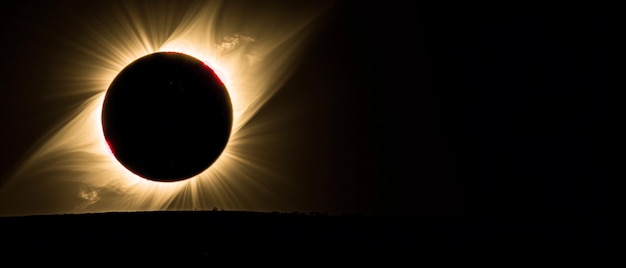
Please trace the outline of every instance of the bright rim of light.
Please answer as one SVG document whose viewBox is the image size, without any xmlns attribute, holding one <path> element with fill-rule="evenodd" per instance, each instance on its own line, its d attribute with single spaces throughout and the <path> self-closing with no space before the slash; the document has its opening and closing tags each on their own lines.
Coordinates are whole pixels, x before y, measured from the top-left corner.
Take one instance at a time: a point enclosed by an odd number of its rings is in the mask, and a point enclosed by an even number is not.
<svg viewBox="0 0 626 268">
<path fill-rule="evenodd" d="M 224 3 L 217 1 L 199 6 L 190 6 L 182 12 L 169 11 L 170 6 L 157 6 L 148 12 L 141 6 L 126 3 L 116 7 L 112 20 L 96 22 L 85 20 L 86 34 L 70 44 L 80 56 L 68 60 L 65 77 L 58 79 L 59 85 L 69 96 L 73 93 L 90 93 L 90 97 L 34 151 L 0 191 L 0 214 L 41 214 L 119 211 L 208 209 L 216 207 L 227 209 L 238 209 L 263 200 L 275 198 L 259 178 L 274 178 L 278 176 L 270 163 L 264 163 L 262 157 L 246 148 L 248 144 L 263 141 L 264 136 L 252 135 L 264 127 L 264 123 L 251 120 L 268 99 L 278 90 L 288 75 L 307 27 L 321 10 L 281 19 L 271 14 L 245 20 L 238 18 L 226 19 L 218 25 L 217 21 Z M 102 132 L 101 119 L 102 102 L 107 88 L 118 73 L 131 62 L 145 55 L 161 51 L 180 52 L 201 60 L 215 71 L 229 91 L 233 108 L 233 123 L 230 140 L 222 154 L 212 166 L 197 176 L 178 182 L 154 182 L 139 177 L 122 166 L 109 150 Z M 29 198 L 37 194 L 43 202 L 29 204 Z M 174 28 L 162 21 L 178 21 Z M 145 16 L 152 11 L 156 16 Z"/>
</svg>

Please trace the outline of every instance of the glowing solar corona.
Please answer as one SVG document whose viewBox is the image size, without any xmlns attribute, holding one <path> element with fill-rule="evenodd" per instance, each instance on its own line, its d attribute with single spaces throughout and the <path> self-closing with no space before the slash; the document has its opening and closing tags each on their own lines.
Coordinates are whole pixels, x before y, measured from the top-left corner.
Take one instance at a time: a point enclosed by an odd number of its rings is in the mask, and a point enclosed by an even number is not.
<svg viewBox="0 0 626 268">
<path fill-rule="evenodd" d="M 299 48 L 307 33 L 307 27 L 328 7 L 320 4 L 296 5 L 284 13 L 275 10 L 240 7 L 226 1 L 211 1 L 200 4 L 159 1 L 137 2 L 121 1 L 87 14 L 77 14 L 77 26 L 82 32 L 62 37 L 68 48 L 51 79 L 58 90 L 58 96 L 80 95 L 85 97 L 81 105 L 39 144 L 0 190 L 0 215 L 77 213 L 117 211 L 211 209 L 215 207 L 234 210 L 245 208 L 249 210 L 264 210 L 281 201 L 264 184 L 280 184 L 278 171 L 262 159 L 263 155 L 249 148 L 251 144 L 262 143 L 272 136 L 256 135 L 266 130 L 268 122 L 253 120 L 254 116 L 288 78 Z M 129 171 L 116 160 L 102 134 L 101 113 L 106 90 L 117 74 L 126 66 L 137 59 L 156 52 L 173 52 L 184 53 L 202 61 L 215 71 L 228 90 L 232 106 L 232 126 L 229 139 L 222 153 L 209 168 L 190 179 L 172 182 L 156 182 L 143 179 Z M 37 194 L 37 201 L 30 199 Z"/>
</svg>

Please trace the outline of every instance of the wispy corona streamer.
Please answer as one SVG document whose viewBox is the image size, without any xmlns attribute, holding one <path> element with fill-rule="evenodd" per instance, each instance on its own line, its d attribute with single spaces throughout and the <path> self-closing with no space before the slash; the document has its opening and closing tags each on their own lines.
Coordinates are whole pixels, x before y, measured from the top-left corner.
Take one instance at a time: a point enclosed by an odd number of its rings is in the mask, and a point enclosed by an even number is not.
<svg viewBox="0 0 626 268">
<path fill-rule="evenodd" d="M 226 1 L 192 2 L 184 5 L 173 1 L 148 1 L 144 2 L 120 1 L 103 9 L 77 14 L 76 22 L 80 22 L 79 33 L 60 37 L 68 49 L 56 58 L 59 67 L 48 80 L 54 83 L 56 97 L 85 96 L 83 102 L 48 135 L 0 190 L 0 215 L 56 214 L 119 211 L 183 210 L 220 208 L 235 210 L 265 210 L 280 199 L 267 185 L 288 183 L 281 179 L 278 168 L 263 160 L 263 153 L 250 149 L 250 145 L 274 139 L 271 135 L 255 135 L 265 131 L 280 118 L 267 122 L 253 119 L 254 115 L 277 92 L 288 77 L 303 42 L 306 38 L 308 28 L 325 9 L 324 5 L 311 5 L 274 10 L 270 7 L 256 9 Z M 165 183 L 149 181 L 134 175 L 118 163 L 106 146 L 100 121 L 103 98 L 110 83 L 123 68 L 136 59 L 148 54 L 162 51 L 177 51 L 198 58 L 215 70 L 227 87 L 233 103 L 234 120 L 231 137 L 222 155 L 210 168 L 197 176 L 184 181 Z"/>
</svg>

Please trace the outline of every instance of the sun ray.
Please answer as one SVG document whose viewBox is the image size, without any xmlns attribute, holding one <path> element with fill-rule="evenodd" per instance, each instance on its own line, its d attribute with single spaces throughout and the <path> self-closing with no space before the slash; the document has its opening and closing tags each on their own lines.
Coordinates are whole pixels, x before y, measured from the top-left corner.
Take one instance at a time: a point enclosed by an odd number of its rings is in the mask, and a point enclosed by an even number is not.
<svg viewBox="0 0 626 268">
<path fill-rule="evenodd" d="M 58 126 L 30 156 L 0 190 L 0 215 L 78 213 L 115 211 L 211 209 L 215 207 L 235 210 L 239 209 L 256 210 L 264 203 L 277 198 L 265 184 L 273 180 L 279 180 L 278 169 L 263 160 L 263 155 L 247 149 L 251 144 L 263 143 L 267 136 L 251 134 L 267 127 L 267 122 L 253 120 L 254 114 L 277 92 L 288 77 L 310 24 L 325 9 L 324 4 L 312 10 L 309 6 L 297 10 L 297 14 L 264 13 L 220 1 L 214 1 L 173 6 L 169 1 L 132 2 L 125 1 L 106 9 L 85 14 L 76 21 L 83 21 L 81 34 L 72 35 L 66 42 L 70 50 L 58 65 L 63 67 L 54 74 L 58 97 L 82 92 L 90 94 L 76 110 Z M 214 69 L 226 85 L 233 103 L 234 120 L 231 138 L 222 155 L 211 167 L 199 175 L 185 181 L 162 183 L 145 180 L 128 171 L 113 157 L 103 137 L 100 117 L 104 95 L 113 78 L 127 65 L 139 57 L 158 51 L 176 51 L 198 58 Z M 40 195 L 39 202 L 32 201 L 31 195 Z"/>
</svg>

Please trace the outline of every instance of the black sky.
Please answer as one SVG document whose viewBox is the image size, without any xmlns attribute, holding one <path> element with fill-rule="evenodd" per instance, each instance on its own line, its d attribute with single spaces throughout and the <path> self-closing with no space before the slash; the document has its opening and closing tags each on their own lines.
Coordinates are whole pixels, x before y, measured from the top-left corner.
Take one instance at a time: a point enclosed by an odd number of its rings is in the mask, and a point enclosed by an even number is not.
<svg viewBox="0 0 626 268">
<path fill-rule="evenodd" d="M 580 6 L 553 8 L 509 7 L 441 6 L 419 3 L 410 5 L 356 1 L 335 1 L 333 9 L 320 18 L 323 22 L 309 41 L 293 75 L 255 118 L 261 120 L 293 112 L 288 129 L 293 137 L 286 142 L 294 156 L 284 165 L 290 175 L 297 176 L 298 191 L 284 193 L 296 208 L 335 212 L 377 213 L 423 217 L 440 216 L 536 217 L 561 216 L 605 217 L 616 206 L 617 142 L 614 56 L 616 52 L 614 14 L 611 8 Z M 57 31 L 65 32 L 71 10 L 87 7 L 59 2 L 43 4 L 21 1 L 0 4 L 2 66 L 0 90 L 0 172 L 3 182 L 43 135 L 87 96 L 73 95 L 52 98 L 40 93 L 40 79 L 53 67 Z"/>
</svg>

